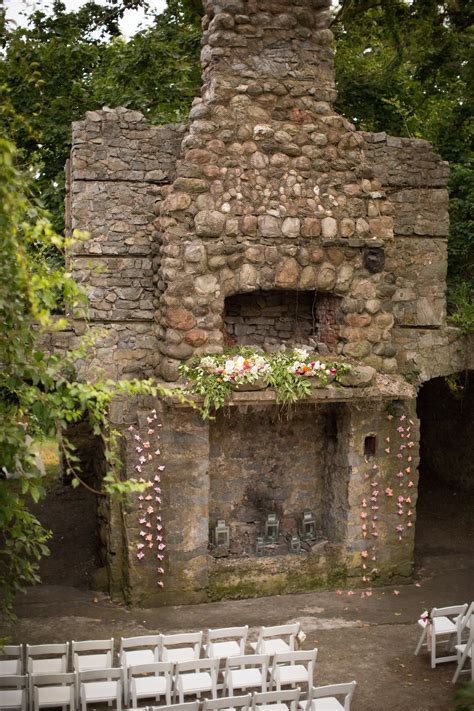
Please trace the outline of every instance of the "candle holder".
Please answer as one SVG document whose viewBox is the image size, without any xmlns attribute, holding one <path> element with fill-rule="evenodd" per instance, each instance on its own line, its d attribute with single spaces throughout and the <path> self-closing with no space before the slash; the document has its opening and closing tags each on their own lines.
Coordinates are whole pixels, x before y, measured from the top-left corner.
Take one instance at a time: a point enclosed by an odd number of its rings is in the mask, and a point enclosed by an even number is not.
<svg viewBox="0 0 474 711">
<path fill-rule="evenodd" d="M 216 547 L 221 547 L 230 548 L 230 528 L 226 525 L 225 520 L 217 520 L 217 524 L 214 529 L 214 542 Z"/>
<path fill-rule="evenodd" d="M 302 540 L 312 540 L 316 539 L 316 522 L 314 514 L 311 510 L 305 509 L 303 513 L 301 531 L 301 536 Z"/>
<path fill-rule="evenodd" d="M 279 527 L 280 523 L 275 513 L 269 513 L 265 522 L 265 541 L 271 543 L 276 543 L 278 538 L 279 532 Z"/>
<path fill-rule="evenodd" d="M 301 553 L 301 541 L 299 536 L 297 535 L 292 535 L 290 539 L 289 544 L 290 552 L 293 553 Z"/>
</svg>

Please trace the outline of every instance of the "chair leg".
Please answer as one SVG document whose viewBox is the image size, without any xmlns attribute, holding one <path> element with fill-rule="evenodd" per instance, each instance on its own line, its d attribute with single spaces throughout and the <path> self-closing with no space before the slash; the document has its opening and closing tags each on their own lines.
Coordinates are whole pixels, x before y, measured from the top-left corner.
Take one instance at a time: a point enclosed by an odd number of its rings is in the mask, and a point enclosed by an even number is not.
<svg viewBox="0 0 474 711">
<path fill-rule="evenodd" d="M 415 656 L 419 655 L 420 650 L 425 638 L 427 633 L 427 627 L 426 625 L 422 632 L 418 643 L 415 652 Z"/>
<path fill-rule="evenodd" d="M 431 639 L 431 667 L 433 670 L 436 666 L 436 636 L 432 630 Z"/>
</svg>

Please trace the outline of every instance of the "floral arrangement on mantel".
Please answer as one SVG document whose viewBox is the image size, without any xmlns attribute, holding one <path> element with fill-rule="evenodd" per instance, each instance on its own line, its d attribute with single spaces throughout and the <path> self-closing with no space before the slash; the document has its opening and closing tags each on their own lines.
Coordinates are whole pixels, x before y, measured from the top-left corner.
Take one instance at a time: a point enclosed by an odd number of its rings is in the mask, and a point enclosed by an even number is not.
<svg viewBox="0 0 474 711">
<path fill-rule="evenodd" d="M 205 418 L 209 418 L 211 411 L 221 409 L 234 390 L 243 390 L 262 389 L 269 387 L 275 390 L 277 402 L 288 405 L 306 397 L 311 393 L 312 383 L 319 387 L 324 387 L 331 381 L 338 381 L 341 375 L 352 369 L 346 363 L 322 361 L 319 356 L 304 349 L 280 350 L 272 354 L 263 353 L 250 347 L 239 347 L 218 355 L 208 355 L 196 357 L 188 363 L 180 366 L 180 373 L 187 381 L 186 392 L 203 397 L 202 411 Z"/>
</svg>

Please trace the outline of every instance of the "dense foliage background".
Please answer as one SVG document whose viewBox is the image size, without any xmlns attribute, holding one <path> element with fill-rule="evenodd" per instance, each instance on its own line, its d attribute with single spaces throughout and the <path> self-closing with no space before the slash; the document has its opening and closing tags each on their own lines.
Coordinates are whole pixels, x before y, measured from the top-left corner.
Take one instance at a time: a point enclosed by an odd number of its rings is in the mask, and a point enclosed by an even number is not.
<svg viewBox="0 0 474 711">
<path fill-rule="evenodd" d="M 155 124 L 186 119 L 192 98 L 200 93 L 199 57 L 201 0 L 169 0 L 166 12 L 154 16 L 152 25 L 126 42 L 119 34 L 118 21 L 126 9 L 146 5 L 146 0 L 103 0 L 104 4 L 91 1 L 75 12 L 66 12 L 63 2 L 54 0 L 51 15 L 37 10 L 31 14 L 27 28 L 12 26 L 0 18 L 0 40 L 3 50 L 0 60 L 0 130 L 16 143 L 23 164 L 33 174 L 36 194 L 51 213 L 55 229 L 62 230 L 64 176 L 63 169 L 69 148 L 72 121 L 81 118 L 87 109 L 121 105 L 140 110 Z M 340 0 L 334 11 L 332 26 L 335 35 L 336 71 L 339 94 L 337 109 L 365 130 L 384 130 L 393 135 L 422 137 L 432 141 L 436 150 L 451 163 L 451 225 L 449 275 L 451 301 L 470 301 L 474 284 L 473 165 L 473 0 Z"/>
</svg>

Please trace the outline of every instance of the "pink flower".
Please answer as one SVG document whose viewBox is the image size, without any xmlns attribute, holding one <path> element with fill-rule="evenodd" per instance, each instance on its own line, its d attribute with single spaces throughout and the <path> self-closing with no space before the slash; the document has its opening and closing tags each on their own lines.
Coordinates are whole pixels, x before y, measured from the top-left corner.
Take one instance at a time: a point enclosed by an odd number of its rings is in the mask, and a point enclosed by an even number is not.
<svg viewBox="0 0 474 711">
<path fill-rule="evenodd" d="M 136 548 L 139 550 L 143 548 L 144 548 L 144 544 L 142 543 L 138 543 L 137 545 L 136 543 Z"/>
<path fill-rule="evenodd" d="M 140 518 L 139 521 L 140 524 L 142 524 L 146 523 L 146 519 L 144 518 Z"/>
<path fill-rule="evenodd" d="M 367 518 L 368 514 L 365 512 L 361 512 L 360 514 L 360 518 L 365 519 Z"/>
<path fill-rule="evenodd" d="M 390 497 L 393 496 L 393 490 L 389 487 L 388 486 L 385 490 L 385 492 L 386 496 Z"/>
<path fill-rule="evenodd" d="M 150 514 L 154 513 L 154 508 L 152 506 L 148 506 L 146 510 L 147 515 L 148 514 Z"/>
<path fill-rule="evenodd" d="M 143 495 L 139 495 L 138 498 L 141 502 L 142 501 L 144 500 L 144 496 Z"/>
<path fill-rule="evenodd" d="M 128 430 L 128 431 L 132 432 L 134 429 L 133 425 L 131 425 L 127 428 Z"/>
<path fill-rule="evenodd" d="M 139 552 L 136 554 L 137 558 L 141 560 L 144 556 L 144 553 L 143 552 Z"/>
<path fill-rule="evenodd" d="M 164 465 L 160 465 L 157 467 L 159 471 L 163 471 L 165 468 L 165 466 Z"/>
<path fill-rule="evenodd" d="M 148 542 L 148 548 L 151 549 L 152 549 L 154 544 L 152 543 L 154 542 L 150 542 L 149 544 Z"/>
<path fill-rule="evenodd" d="M 385 448 L 385 450 L 384 450 L 387 454 L 390 453 L 390 448 Z"/>
<path fill-rule="evenodd" d="M 145 536 L 145 540 L 148 542 L 152 542 L 153 538 L 152 534 L 149 534 Z"/>
<path fill-rule="evenodd" d="M 158 567 L 157 570 L 158 573 L 163 574 L 164 574 L 165 571 L 164 570 L 162 567 Z"/>
<path fill-rule="evenodd" d="M 135 449 L 137 453 L 139 453 L 143 451 L 141 447 L 137 446 Z"/>
<path fill-rule="evenodd" d="M 147 528 L 151 528 L 152 526 L 151 522 L 149 521 L 145 524 Z"/>
<path fill-rule="evenodd" d="M 134 437 L 134 438 L 136 441 L 140 441 L 141 439 L 140 435 L 139 434 L 135 434 Z"/>
<path fill-rule="evenodd" d="M 155 475 L 154 477 L 154 481 L 156 482 L 160 482 L 160 477 L 159 475 Z"/>
<path fill-rule="evenodd" d="M 404 502 L 404 497 L 400 495 L 400 497 L 399 495 L 397 501 L 400 503 Z"/>
<path fill-rule="evenodd" d="M 408 488 L 410 488 L 414 486 L 414 485 L 413 481 L 410 480 L 407 485 Z"/>
<path fill-rule="evenodd" d="M 142 471 L 142 467 L 140 465 L 136 465 L 135 468 L 140 474 Z"/>
<path fill-rule="evenodd" d="M 157 557 L 161 562 L 164 558 L 164 556 L 160 554 L 157 554 L 156 558 Z"/>
<path fill-rule="evenodd" d="M 146 459 L 142 454 L 139 458 L 139 462 L 142 464 L 144 464 L 146 461 Z"/>
<path fill-rule="evenodd" d="M 402 459 L 403 455 L 401 453 L 397 453 L 396 457 L 399 459 Z"/>
<path fill-rule="evenodd" d="M 148 424 L 151 424 L 153 422 L 153 418 L 149 417 L 147 417 L 146 420 Z"/>
<path fill-rule="evenodd" d="M 144 536 L 146 536 L 146 531 L 141 530 L 139 535 L 143 537 Z"/>
<path fill-rule="evenodd" d="M 366 558 L 368 557 L 368 552 L 369 551 L 365 550 L 361 552 L 361 557 Z"/>
<path fill-rule="evenodd" d="M 151 501 L 153 498 L 151 494 L 148 494 L 145 498 L 146 501 Z"/>
<path fill-rule="evenodd" d="M 400 416 L 400 420 L 401 422 L 405 420 L 406 418 L 406 414 L 405 416 L 404 414 Z"/>
<path fill-rule="evenodd" d="M 158 581 L 157 585 L 158 584 L 162 589 L 164 587 L 164 583 L 162 581 Z"/>
<path fill-rule="evenodd" d="M 150 427 L 147 431 L 147 434 L 150 435 L 154 434 L 155 430 L 151 428 Z"/>
<path fill-rule="evenodd" d="M 150 443 L 148 440 L 147 442 L 143 442 L 143 447 L 148 449 L 149 447 L 150 449 Z"/>
<path fill-rule="evenodd" d="M 158 546 L 158 548 L 160 551 L 165 549 L 166 547 L 166 545 L 162 543 L 161 542 Z"/>
</svg>

